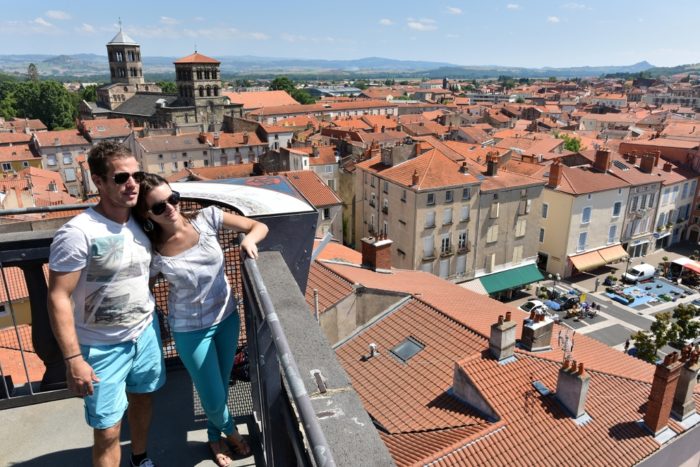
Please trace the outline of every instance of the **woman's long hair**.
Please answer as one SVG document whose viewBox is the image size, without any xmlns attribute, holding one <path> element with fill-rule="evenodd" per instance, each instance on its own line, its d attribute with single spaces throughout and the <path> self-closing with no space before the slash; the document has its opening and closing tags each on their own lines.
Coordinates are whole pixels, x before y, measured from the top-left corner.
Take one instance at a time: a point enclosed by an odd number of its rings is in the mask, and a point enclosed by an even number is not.
<svg viewBox="0 0 700 467">
<path fill-rule="evenodd" d="M 150 240 L 154 247 L 159 244 L 162 230 L 159 224 L 153 221 L 148 218 L 148 212 L 149 208 L 146 201 L 147 194 L 155 188 L 164 184 L 169 186 L 168 181 L 159 175 L 151 173 L 146 173 L 145 177 L 140 184 L 138 200 L 136 205 L 132 211 L 135 218 Z"/>
</svg>

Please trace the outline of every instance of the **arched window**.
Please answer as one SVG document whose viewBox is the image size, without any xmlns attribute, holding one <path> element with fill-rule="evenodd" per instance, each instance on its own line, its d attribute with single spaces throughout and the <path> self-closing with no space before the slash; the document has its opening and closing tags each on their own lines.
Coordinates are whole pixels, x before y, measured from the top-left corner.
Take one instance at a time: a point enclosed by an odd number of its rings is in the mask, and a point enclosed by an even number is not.
<svg viewBox="0 0 700 467">
<path fill-rule="evenodd" d="M 206 94 L 208 97 L 211 96 L 211 89 L 208 85 L 206 88 Z"/>
<path fill-rule="evenodd" d="M 199 97 L 203 97 L 204 95 L 204 88 L 205 87 L 201 86 L 199 88 Z"/>
<path fill-rule="evenodd" d="M 216 85 L 213 89 L 214 89 L 214 96 L 218 96 L 219 94 L 219 89 Z"/>
</svg>

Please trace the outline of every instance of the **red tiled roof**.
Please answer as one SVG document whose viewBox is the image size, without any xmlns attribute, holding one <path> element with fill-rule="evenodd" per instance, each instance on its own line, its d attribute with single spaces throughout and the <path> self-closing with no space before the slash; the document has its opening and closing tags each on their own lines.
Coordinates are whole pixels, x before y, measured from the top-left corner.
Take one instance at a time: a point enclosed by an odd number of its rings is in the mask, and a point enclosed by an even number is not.
<svg viewBox="0 0 700 467">
<path fill-rule="evenodd" d="M 344 246 L 335 242 L 329 242 L 318 255 L 317 260 L 327 260 L 340 261 L 352 264 L 360 265 L 362 262 L 362 256 L 360 252 Z M 319 241 L 315 241 L 314 250 L 318 245 Z"/>
<path fill-rule="evenodd" d="M 219 61 L 196 52 L 195 53 L 179 59 L 172 63 L 177 64 L 186 64 L 201 63 L 220 64 Z"/>
<path fill-rule="evenodd" d="M 34 136 L 41 147 L 72 146 L 77 146 L 81 145 L 85 146 L 89 146 L 90 144 L 77 130 L 73 129 L 67 130 L 58 130 L 34 133 Z"/>
<path fill-rule="evenodd" d="M 41 156 L 35 156 L 30 149 L 28 143 L 27 145 L 21 144 L 23 145 L 4 146 L 0 146 L 0 161 L 6 162 L 17 161 L 23 161 L 35 159 L 41 160 Z"/>
<path fill-rule="evenodd" d="M 174 182 L 192 180 L 212 180 L 232 178 L 239 178 L 248 177 L 252 175 L 254 171 L 254 163 L 243 163 L 241 164 L 234 164 L 222 166 L 189 168 L 184 169 L 165 178 L 170 182 Z"/>
<path fill-rule="evenodd" d="M 242 92 L 222 92 L 222 94 L 230 99 L 232 103 L 238 104 L 242 104 L 244 110 L 255 109 L 267 107 L 274 107 L 286 105 L 298 105 L 298 102 L 291 97 L 286 91 L 280 90 L 274 90 L 270 91 Z"/>
<path fill-rule="evenodd" d="M 19 144 L 28 144 L 31 140 L 33 134 L 19 133 L 8 133 L 0 132 L 0 145 Z"/>
<path fill-rule="evenodd" d="M 330 307 L 336 304 L 344 298 L 353 293 L 353 288 L 351 283 L 324 267 L 319 263 L 315 261 L 311 264 L 309 272 L 305 297 L 312 313 L 315 305 L 314 294 L 314 290 L 318 291 L 319 313 L 323 313 Z"/>
<path fill-rule="evenodd" d="M 238 132 L 234 133 L 220 132 L 218 134 L 218 143 L 214 146 L 221 148 L 230 148 L 246 146 L 263 145 L 267 145 L 267 143 L 261 141 L 255 132 Z M 208 143 L 213 144 L 215 143 L 214 133 L 206 133 L 206 138 Z M 243 142 L 247 139 L 247 142 Z"/>
<path fill-rule="evenodd" d="M 120 137 L 125 137 L 129 135 L 132 130 L 127 120 L 123 118 L 116 118 L 112 119 L 85 120 L 80 122 L 80 126 L 82 127 L 84 132 L 88 134 L 91 139 L 100 139 Z"/>
<path fill-rule="evenodd" d="M 356 166 L 381 175 L 381 177 L 400 185 L 418 190 L 425 190 L 477 183 L 477 179 L 469 173 L 461 173 L 459 165 L 442 152 L 434 148 L 393 167 L 384 166 L 380 156 L 358 163 Z M 418 175 L 418 185 L 413 185 L 412 178 L 416 171 Z"/>
<path fill-rule="evenodd" d="M 293 171 L 283 173 L 291 184 L 300 191 L 300 192 L 313 206 L 318 207 L 337 205 L 341 203 L 341 201 L 332 189 L 320 179 L 318 175 L 312 170 L 303 170 L 301 171 Z"/>
<path fill-rule="evenodd" d="M 317 156 L 309 157 L 309 163 L 311 166 L 328 165 L 336 164 L 335 146 L 325 145 L 321 146 L 316 146 L 317 152 Z M 301 154 L 309 156 L 313 155 L 314 147 L 312 146 L 304 146 L 300 147 L 290 148 L 288 152 L 292 153 Z"/>
</svg>

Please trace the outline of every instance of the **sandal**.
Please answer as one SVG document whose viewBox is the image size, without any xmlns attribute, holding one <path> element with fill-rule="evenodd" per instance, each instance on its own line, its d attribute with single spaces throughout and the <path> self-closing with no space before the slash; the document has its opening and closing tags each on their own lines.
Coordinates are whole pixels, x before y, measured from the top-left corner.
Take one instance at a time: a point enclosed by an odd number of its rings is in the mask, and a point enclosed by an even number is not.
<svg viewBox="0 0 700 467">
<path fill-rule="evenodd" d="M 221 439 L 217 442 L 210 442 L 208 443 L 212 452 L 213 460 L 218 467 L 227 467 L 233 463 L 232 454 L 227 445 Z"/>
<path fill-rule="evenodd" d="M 235 453 L 244 457 L 248 457 L 252 454 L 252 450 L 245 439 L 238 431 L 235 431 L 231 434 L 226 436 L 226 439 L 229 443 L 233 449 Z"/>
</svg>

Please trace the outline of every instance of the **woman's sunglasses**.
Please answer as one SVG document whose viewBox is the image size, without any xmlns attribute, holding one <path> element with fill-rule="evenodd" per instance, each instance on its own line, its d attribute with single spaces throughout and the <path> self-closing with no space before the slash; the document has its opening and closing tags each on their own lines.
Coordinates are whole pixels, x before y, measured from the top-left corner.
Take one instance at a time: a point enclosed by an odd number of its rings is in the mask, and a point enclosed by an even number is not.
<svg viewBox="0 0 700 467">
<path fill-rule="evenodd" d="M 138 171 L 133 173 L 123 172 L 119 172 L 114 174 L 112 178 L 115 184 L 120 185 L 125 184 L 131 177 L 137 183 L 141 183 L 145 178 L 146 173 L 142 171 Z"/>
<path fill-rule="evenodd" d="M 171 195 L 165 200 L 155 203 L 149 210 L 155 215 L 160 215 L 164 213 L 166 209 L 166 205 L 169 204 L 174 207 L 178 205 L 180 200 L 180 193 L 176 191 L 172 191 Z"/>
</svg>

